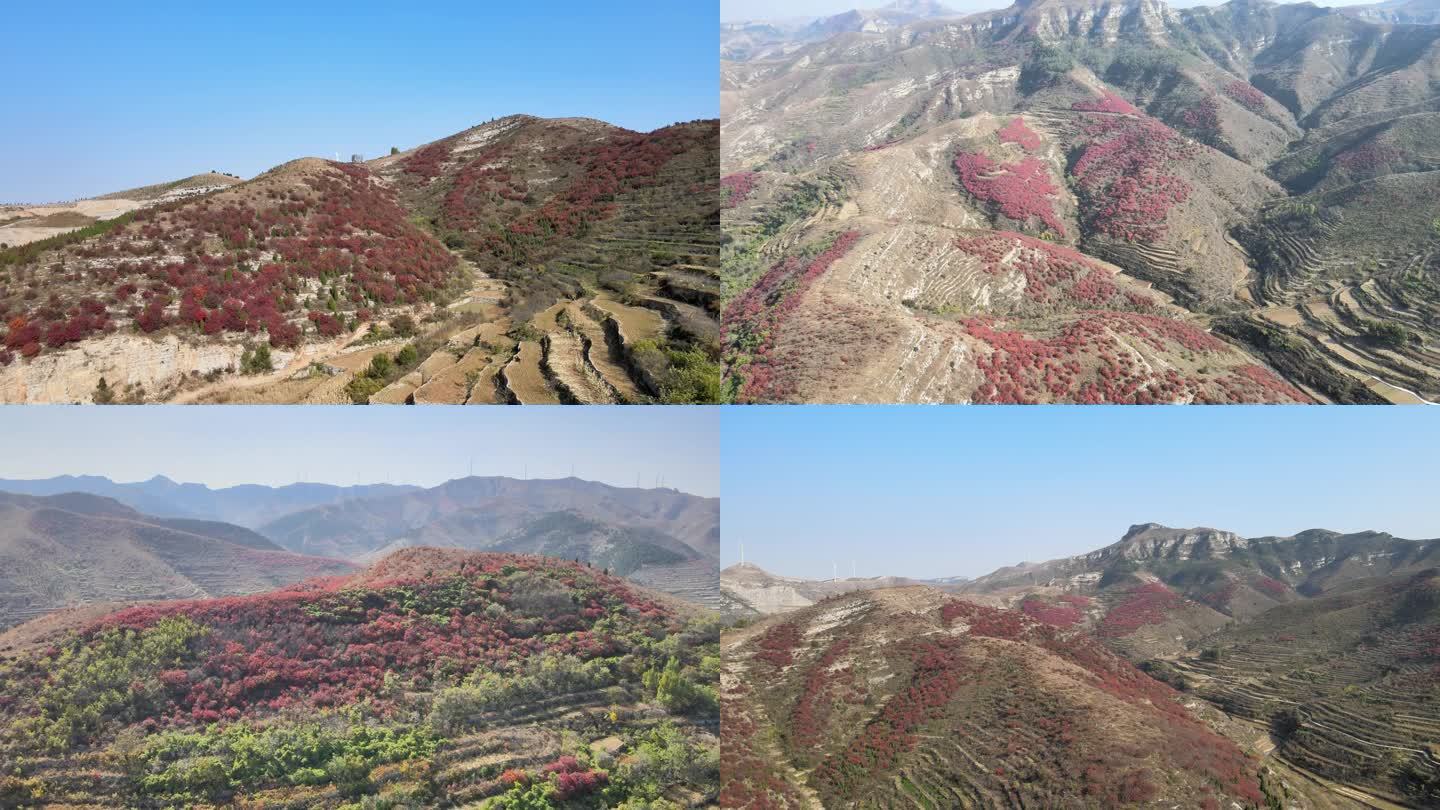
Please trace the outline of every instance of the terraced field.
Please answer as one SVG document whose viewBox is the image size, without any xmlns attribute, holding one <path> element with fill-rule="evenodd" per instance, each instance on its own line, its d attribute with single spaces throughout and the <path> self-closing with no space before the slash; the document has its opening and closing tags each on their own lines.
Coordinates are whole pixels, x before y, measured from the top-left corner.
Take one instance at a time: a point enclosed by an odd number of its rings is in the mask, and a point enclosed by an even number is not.
<svg viewBox="0 0 1440 810">
<path fill-rule="evenodd" d="M 1109 807 L 1154 802 L 1216 806 L 1215 790 L 1256 805 L 1265 801 L 1253 777 L 1258 765 L 1208 729 L 1178 703 L 1178 695 L 1134 669 L 1081 633 L 1065 633 L 1033 623 L 1018 613 L 961 602 L 929 587 L 906 587 L 845 594 L 724 634 L 722 687 L 725 749 L 737 764 L 722 774 L 722 800 L 734 808 L 843 806 L 864 808 Z"/>
<path fill-rule="evenodd" d="M 1316 599 L 1313 603 L 1277 608 L 1246 626 L 1217 634 L 1174 663 L 1194 693 L 1228 713 L 1268 729 L 1276 745 L 1273 755 L 1293 768 L 1400 806 L 1429 806 L 1440 799 L 1440 712 L 1432 605 L 1433 571 Z"/>
</svg>

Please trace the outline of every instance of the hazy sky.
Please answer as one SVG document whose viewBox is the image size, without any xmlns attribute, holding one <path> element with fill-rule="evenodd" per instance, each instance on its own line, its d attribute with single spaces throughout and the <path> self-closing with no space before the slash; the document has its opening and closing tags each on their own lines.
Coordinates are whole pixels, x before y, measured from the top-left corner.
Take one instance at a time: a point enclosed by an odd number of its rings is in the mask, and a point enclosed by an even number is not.
<svg viewBox="0 0 1440 810">
<path fill-rule="evenodd" d="M 1004 565 L 1069 556 L 1111 544 L 1135 523 L 1155 522 L 1178 527 L 1211 526 L 1250 536 L 1287 535 L 1310 527 L 1352 531 L 1374 529 L 1414 539 L 1440 537 L 1440 511 L 1433 505 L 1440 486 L 1440 420 L 1433 409 L 1414 407 L 1011 407 L 950 408 L 726 408 L 721 417 L 723 565 L 739 562 L 739 542 L 745 542 L 747 560 L 779 574 L 828 578 L 835 558 L 846 576 L 854 557 L 860 575 L 890 574 L 923 577 L 982 575 Z"/>
<path fill-rule="evenodd" d="M 1 61 L 0 202 L 62 200 L 166 181 L 214 169 L 247 177 L 299 156 L 362 153 L 369 158 L 444 137 L 491 118 L 522 112 L 546 116 L 589 116 L 641 131 L 718 114 L 718 67 L 715 52 L 716 4 L 711 0 L 663 0 L 507 2 L 278 2 L 274 1 L 121 3 L 77 0 L 56 7 L 43 3 L 6 3 Z"/>
<path fill-rule="evenodd" d="M 178 481 L 227 486 L 241 483 L 286 484 L 299 480 L 343 484 L 386 482 L 431 485 L 467 475 L 473 455 L 474 474 L 554 479 L 574 475 L 619 486 L 654 486 L 660 474 L 668 487 L 703 496 L 719 495 L 718 412 L 715 407 L 366 407 L 0 406 L 0 478 L 43 478 L 66 474 L 104 475 L 119 481 L 145 480 L 159 473 Z"/>
</svg>

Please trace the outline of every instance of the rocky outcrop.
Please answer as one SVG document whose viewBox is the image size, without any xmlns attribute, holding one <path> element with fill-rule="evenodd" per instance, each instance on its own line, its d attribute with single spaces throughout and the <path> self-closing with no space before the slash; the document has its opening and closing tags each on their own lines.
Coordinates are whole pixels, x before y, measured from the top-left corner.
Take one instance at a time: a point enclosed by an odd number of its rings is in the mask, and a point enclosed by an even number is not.
<svg viewBox="0 0 1440 810">
<path fill-rule="evenodd" d="M 104 377 L 112 391 L 118 394 L 133 385 L 153 394 L 169 389 L 189 374 L 204 374 L 237 366 L 245 347 L 239 344 L 214 343 L 203 345 L 188 344 L 173 335 L 157 339 L 132 335 L 113 335 L 102 339 L 85 342 L 63 351 L 48 353 L 29 361 L 18 360 L 0 370 L 0 404 L 40 403 L 89 403 L 100 377 Z M 275 352 L 277 368 L 285 362 L 284 353 Z"/>
</svg>

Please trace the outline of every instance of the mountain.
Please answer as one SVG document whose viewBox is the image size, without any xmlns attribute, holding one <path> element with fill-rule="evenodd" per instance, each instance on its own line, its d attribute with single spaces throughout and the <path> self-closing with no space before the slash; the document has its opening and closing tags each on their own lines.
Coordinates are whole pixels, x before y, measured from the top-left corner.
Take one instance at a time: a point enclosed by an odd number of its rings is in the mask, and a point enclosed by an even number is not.
<svg viewBox="0 0 1440 810">
<path fill-rule="evenodd" d="M 1018 613 L 971 604 L 925 586 L 850 592 L 722 635 L 723 806 L 991 807 L 1240 806 L 1264 806 L 1266 791 L 1279 798 L 1288 784 L 1262 779 L 1260 764 L 1230 740 L 1212 731 L 1172 688 L 1150 678 L 1082 632 L 1047 626 Z"/>
<path fill-rule="evenodd" d="M 348 486 L 308 483 L 299 483 L 274 487 L 259 485 L 243 485 L 213 489 L 201 484 L 175 482 L 164 476 L 156 476 L 146 481 L 120 483 L 101 476 L 66 476 L 45 479 L 0 479 L 0 491 L 34 495 L 52 495 L 71 492 L 81 492 L 112 498 L 140 512 L 165 517 L 188 518 L 231 523 L 253 529 L 287 514 L 312 507 L 352 499 L 404 493 L 419 490 L 415 486 L 382 484 Z"/>
<path fill-rule="evenodd" d="M 778 52 L 722 60 L 722 226 L 731 241 L 724 255 L 725 396 L 740 402 L 1414 402 L 1440 395 L 1431 344 L 1437 294 L 1425 278 L 1440 239 L 1435 132 L 1440 25 L 1394 25 L 1308 4 L 1279 5 L 1251 0 L 1178 10 L 1157 1 L 1026 0 L 1009 8 L 961 17 L 914 20 L 885 31 L 849 31 Z"/>
<path fill-rule="evenodd" d="M 741 563 L 723 569 L 720 573 L 720 590 L 726 612 L 738 616 L 768 615 L 802 608 L 836 595 L 853 591 L 895 587 L 917 584 L 915 580 L 890 576 L 825 580 L 811 580 L 773 575 L 753 563 Z"/>
<path fill-rule="evenodd" d="M 97 617 L 76 615 L 68 625 L 50 623 L 0 665 L 0 753 L 7 765 L 0 790 L 7 803 L 137 807 L 223 805 L 235 801 L 300 807 L 470 805 L 501 797 L 487 806 L 629 806 L 660 802 L 676 807 L 712 806 L 718 791 L 717 624 L 712 617 L 581 564 L 530 556 L 410 548 L 345 578 L 307 583 L 253 596 L 140 605 Z"/>
<path fill-rule="evenodd" d="M 1235 620 L 1250 620 L 1288 603 L 1322 595 L 1357 580 L 1423 570 L 1440 562 L 1440 540 L 1410 541 L 1375 531 L 1347 534 L 1315 529 L 1284 537 L 1243 538 L 1233 533 L 1208 528 L 1174 529 L 1151 523 L 1133 526 L 1117 543 L 1074 557 L 1001 569 L 960 586 L 961 593 L 985 596 L 1054 624 L 1087 626 L 1136 662 L 1181 652 Z"/>
<path fill-rule="evenodd" d="M 111 499 L 78 493 L 38 497 L 0 492 L 0 630 L 52 611 L 91 603 L 238 595 L 257 592 L 309 578 L 350 572 L 355 567 L 345 561 L 289 553 L 253 531 L 232 525 L 198 520 L 158 518 L 142 514 Z"/>
<path fill-rule="evenodd" d="M 1440 24 L 1440 4 L 1433 0 L 1388 0 L 1388 2 L 1366 5 L 1346 6 L 1340 9 L 1346 15 L 1365 20 L 1400 25 L 1431 25 Z"/>
<path fill-rule="evenodd" d="M 660 589 L 713 606 L 718 605 L 717 578 L 720 535 L 718 499 L 702 498 L 667 489 L 620 488 L 573 478 L 549 480 L 472 477 L 450 481 L 437 487 L 394 495 L 347 500 L 295 512 L 258 527 L 258 531 L 289 550 L 367 561 L 413 545 L 542 554 L 586 561 Z"/>
<path fill-rule="evenodd" d="M 762 20 L 721 23 L 720 50 L 722 59 L 739 61 L 776 58 L 808 42 L 823 40 L 840 33 L 853 32 L 877 33 L 892 30 L 907 23 L 928 18 L 954 16 L 958 13 L 936 0 L 896 0 L 880 9 L 855 9 L 826 17 L 783 20 Z"/>
<path fill-rule="evenodd" d="M 5 324 L 0 360 L 0 402 L 77 402 L 466 403 L 715 401 L 718 324 L 718 124 L 699 120 L 640 134 L 591 119 L 544 119 L 521 115 L 498 119 L 416 148 L 363 163 L 298 158 L 247 181 L 149 206 L 46 241 L 0 251 L 0 318 Z"/>
</svg>

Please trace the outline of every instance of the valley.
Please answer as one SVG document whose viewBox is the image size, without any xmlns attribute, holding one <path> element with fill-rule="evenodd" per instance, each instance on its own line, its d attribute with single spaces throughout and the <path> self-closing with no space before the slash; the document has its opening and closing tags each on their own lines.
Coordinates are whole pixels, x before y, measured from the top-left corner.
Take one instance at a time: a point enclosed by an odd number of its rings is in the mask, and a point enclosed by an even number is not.
<svg viewBox="0 0 1440 810">
<path fill-rule="evenodd" d="M 299 158 L 246 181 L 227 176 L 207 186 L 204 176 L 74 205 L 111 217 L 0 248 L 0 403 L 90 402 L 252 404 L 619 404 L 715 402 L 718 397 L 718 123 L 698 120 L 640 134 L 587 118 L 502 117 L 432 143 L 363 163 Z M 17 208 L 4 230 L 81 214 Z"/>
<path fill-rule="evenodd" d="M 1179 9 L 1148 0 L 1113 5 L 1071 0 L 1025 0 L 1008 8 L 965 15 L 936 4 L 906 3 L 789 26 L 761 21 L 722 25 L 722 193 L 725 398 L 733 402 L 1170 403 L 1421 403 L 1440 399 L 1434 333 L 1436 253 L 1440 240 L 1434 117 L 1440 32 L 1428 3 L 1328 9 L 1304 4 L 1236 2 Z"/>
</svg>

